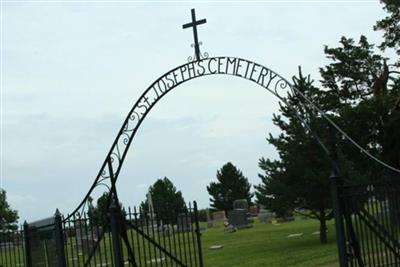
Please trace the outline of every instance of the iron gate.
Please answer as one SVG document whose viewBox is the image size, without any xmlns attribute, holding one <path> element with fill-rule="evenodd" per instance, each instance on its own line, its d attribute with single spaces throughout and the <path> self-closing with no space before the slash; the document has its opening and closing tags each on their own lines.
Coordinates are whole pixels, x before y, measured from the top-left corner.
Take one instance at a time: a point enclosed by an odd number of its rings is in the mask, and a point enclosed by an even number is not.
<svg viewBox="0 0 400 267">
<path fill-rule="evenodd" d="M 193 206 L 189 203 L 185 208 L 178 210 L 171 210 L 162 217 L 156 208 L 150 213 L 136 208 L 120 209 L 118 205 L 111 205 L 109 213 L 104 215 L 105 220 L 99 221 L 94 220 L 90 213 L 76 214 L 63 220 L 58 212 L 53 217 L 30 224 L 24 224 L 24 230 L 11 232 L 0 236 L 2 243 L 7 245 L 0 247 L 0 267 L 75 267 L 92 266 L 96 267 L 149 266 L 193 266 L 204 267 L 201 248 L 201 236 L 196 202 L 193 202 Z"/>
<path fill-rule="evenodd" d="M 362 184 L 352 185 L 337 185 L 337 208 L 340 215 L 340 219 L 336 221 L 339 253 L 341 266 L 361 267 L 368 266 L 380 266 L 384 267 L 395 266 L 400 266 L 400 179 L 393 179 L 389 181 L 379 181 Z"/>
<path fill-rule="evenodd" d="M 190 204 L 182 210 L 169 210 L 166 216 L 161 217 L 156 208 L 150 212 L 134 208 L 120 209 L 119 205 L 111 204 L 107 223 L 102 225 L 93 223 L 88 215 L 78 218 L 74 216 L 64 222 L 64 228 L 65 234 L 70 241 L 65 242 L 66 266 L 112 266 L 116 267 L 129 266 L 203 266 L 203 262 L 201 250 L 201 236 L 198 218 L 197 204 L 193 201 L 193 208 Z"/>
</svg>

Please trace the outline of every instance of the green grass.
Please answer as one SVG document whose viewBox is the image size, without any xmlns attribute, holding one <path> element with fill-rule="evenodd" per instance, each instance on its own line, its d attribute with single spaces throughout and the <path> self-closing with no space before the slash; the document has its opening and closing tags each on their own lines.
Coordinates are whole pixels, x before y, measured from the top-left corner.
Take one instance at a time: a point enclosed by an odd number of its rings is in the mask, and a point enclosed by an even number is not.
<svg viewBox="0 0 400 267">
<path fill-rule="evenodd" d="M 333 267 L 338 266 L 337 261 L 337 253 L 333 222 L 329 222 L 328 227 L 328 244 L 322 245 L 320 244 L 318 235 L 311 235 L 320 228 L 317 220 L 297 220 L 296 221 L 283 223 L 279 225 L 255 223 L 253 228 L 243 230 L 233 233 L 224 233 L 223 227 L 208 229 L 204 232 L 202 238 L 205 266 L 215 267 L 220 266 L 258 266 L 302 266 L 311 267 L 316 266 Z M 287 238 L 287 236 L 293 233 L 305 233 L 302 237 Z M 219 250 L 209 250 L 210 245 L 223 245 L 223 248 Z"/>
</svg>

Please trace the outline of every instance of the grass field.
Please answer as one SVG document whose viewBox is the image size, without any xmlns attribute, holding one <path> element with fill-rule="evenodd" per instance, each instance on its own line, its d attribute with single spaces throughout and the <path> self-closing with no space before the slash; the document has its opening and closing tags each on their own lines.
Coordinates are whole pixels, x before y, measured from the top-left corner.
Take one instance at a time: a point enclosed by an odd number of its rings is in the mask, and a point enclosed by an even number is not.
<svg viewBox="0 0 400 267">
<path fill-rule="evenodd" d="M 317 220 L 296 220 L 296 221 L 283 223 L 279 225 L 255 223 L 253 228 L 243 230 L 233 233 L 224 233 L 223 227 L 208 229 L 203 232 L 202 238 L 205 266 L 213 267 L 224 266 L 244 266 L 248 267 L 253 266 L 264 266 L 268 267 L 283 266 L 326 267 L 337 267 L 337 251 L 334 230 L 334 225 L 332 221 L 328 223 L 328 244 L 322 245 L 320 244 L 318 235 L 312 235 L 313 232 L 318 231 L 319 225 Z M 217 250 L 209 250 L 210 245 L 222 245 L 224 248 Z M 298 237 L 288 238 L 287 236 L 294 233 L 304 233 L 303 237 Z"/>
</svg>

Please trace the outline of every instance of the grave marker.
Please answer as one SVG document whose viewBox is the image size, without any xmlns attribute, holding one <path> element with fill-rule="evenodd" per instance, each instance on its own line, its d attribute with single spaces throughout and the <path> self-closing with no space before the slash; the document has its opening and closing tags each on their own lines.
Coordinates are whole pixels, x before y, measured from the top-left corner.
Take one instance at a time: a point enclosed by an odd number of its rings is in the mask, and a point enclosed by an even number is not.
<svg viewBox="0 0 400 267">
<path fill-rule="evenodd" d="M 215 211 L 217 212 L 213 212 L 212 217 L 214 222 L 224 222 L 222 221 L 226 220 L 226 218 L 225 211 Z"/>
<path fill-rule="evenodd" d="M 247 211 L 243 209 L 236 209 L 238 210 L 233 210 L 228 213 L 229 223 L 231 225 L 236 228 L 240 229 L 247 228 L 251 227 L 251 223 L 250 225 L 247 214 Z"/>
<path fill-rule="evenodd" d="M 272 212 L 268 210 L 264 209 L 260 209 L 259 214 L 258 212 L 258 217 L 260 221 L 260 222 L 265 223 L 271 223 L 272 221 Z"/>
<path fill-rule="evenodd" d="M 192 229 L 192 222 L 190 214 L 186 213 L 179 213 L 177 219 L 177 231 L 180 232 L 190 232 Z"/>
<path fill-rule="evenodd" d="M 240 199 L 233 201 L 233 208 L 234 210 L 238 209 L 242 209 L 246 211 L 247 213 L 249 206 L 248 208 L 248 203 L 246 199 Z"/>
</svg>

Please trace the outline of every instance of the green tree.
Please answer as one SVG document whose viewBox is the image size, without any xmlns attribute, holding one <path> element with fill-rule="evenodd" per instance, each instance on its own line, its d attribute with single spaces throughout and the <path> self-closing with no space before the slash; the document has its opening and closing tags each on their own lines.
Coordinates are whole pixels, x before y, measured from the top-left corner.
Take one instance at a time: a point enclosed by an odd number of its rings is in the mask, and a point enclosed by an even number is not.
<svg viewBox="0 0 400 267">
<path fill-rule="evenodd" d="M 149 193 L 151 196 L 153 206 L 153 210 L 157 215 L 157 219 L 163 221 L 163 223 L 174 223 L 178 214 L 182 212 L 186 211 L 185 201 L 181 192 L 177 190 L 173 183 L 166 177 L 162 179 L 158 179 L 149 189 Z M 141 208 L 142 212 L 149 213 L 150 211 L 147 200 L 141 203 Z"/>
<path fill-rule="evenodd" d="M 325 136 L 326 128 L 323 120 L 298 102 L 298 96 L 290 93 L 286 98 L 288 105 L 280 105 L 280 115 L 273 115 L 273 123 L 281 129 L 282 133 L 275 137 L 270 134 L 267 139 L 278 151 L 280 159 L 276 160 L 261 158 L 258 166 L 265 172 L 259 176 L 263 182 L 255 187 L 257 202 L 276 212 L 278 216 L 285 217 L 291 215 L 292 211 L 307 210 L 302 212 L 305 215 L 320 221 L 320 237 L 321 243 L 327 243 L 326 228 L 326 221 L 332 218 L 331 201 L 328 178 L 331 170 L 331 164 L 326 154 L 315 139 L 315 135 Z M 294 86 L 315 103 L 328 106 L 330 98 L 317 88 L 313 86 L 313 82 L 309 76 L 305 77 L 299 70 L 299 77 L 294 79 Z M 314 132 L 309 131 L 304 128 L 302 121 L 306 122 Z"/>
<path fill-rule="evenodd" d="M 397 137 L 400 136 L 400 77 L 395 78 L 392 76 L 388 75 L 388 79 L 392 81 L 390 93 L 386 96 L 388 99 L 388 112 L 389 114 L 386 119 L 384 127 L 384 143 L 386 148 L 384 152 L 384 158 L 388 163 L 397 168 L 400 169 L 400 138 Z M 388 16 L 376 23 L 374 29 L 377 30 L 383 31 L 384 35 L 383 36 L 384 40 L 380 45 L 381 50 L 394 49 L 398 56 L 397 60 L 393 67 L 398 67 L 388 71 L 391 75 L 400 74 L 399 68 L 400 66 L 400 2 L 396 0 L 382 0 L 384 10 L 388 13 Z"/>
<path fill-rule="evenodd" d="M 330 95 L 337 97 L 340 104 L 335 112 L 341 117 L 340 126 L 355 140 L 372 154 L 395 168 L 400 169 L 400 70 L 400 2 L 391 0 L 381 1 L 384 9 L 388 14 L 385 18 L 377 22 L 374 29 L 383 31 L 383 40 L 379 47 L 381 51 L 392 50 L 396 56 L 390 59 L 385 57 L 375 50 L 373 44 L 368 43 L 367 38 L 362 35 L 358 44 L 351 39 L 343 37 L 341 43 L 343 47 L 333 48 L 326 48 L 325 52 L 333 62 L 326 67 L 321 69 L 322 84 Z M 353 175 L 342 176 L 349 181 L 360 180 L 380 180 L 391 179 L 395 176 L 399 177 L 398 173 L 392 172 L 387 168 L 365 156 L 352 146 L 340 145 L 341 152 L 353 166 Z M 399 201 L 398 197 L 389 197 L 388 202 L 392 225 L 398 225 L 400 215 L 398 211 Z M 354 172 L 358 178 L 354 180 Z"/>
<path fill-rule="evenodd" d="M 380 46 L 381 49 L 384 50 L 387 48 L 391 48 L 395 49 L 396 53 L 400 56 L 400 2 L 397 0 L 383 0 L 383 9 L 389 14 L 385 18 L 377 22 L 373 29 L 380 30 L 384 32 L 383 38 L 384 39 Z M 397 61 L 398 67 L 400 64 L 400 60 Z"/>
<path fill-rule="evenodd" d="M 365 36 L 361 36 L 357 45 L 352 38 L 341 37 L 341 47 L 335 48 L 325 48 L 325 53 L 333 62 L 320 70 L 322 78 L 322 85 L 330 96 L 337 99 L 335 106 L 326 110 L 337 113 L 340 117 L 340 126 L 361 145 L 374 155 L 383 159 L 391 165 L 399 167 L 399 142 L 396 136 L 400 123 L 399 117 L 400 91 L 400 81 L 396 73 L 396 66 L 388 64 L 386 59 L 374 51 L 374 45 L 370 44 Z M 374 172 L 377 166 L 351 146 L 341 147 L 346 155 L 358 166 L 358 170 L 366 174 Z"/>
<path fill-rule="evenodd" d="M 233 209 L 233 201 L 239 199 L 246 199 L 250 205 L 253 195 L 250 191 L 251 186 L 246 177 L 244 177 L 242 172 L 238 168 L 228 161 L 221 169 L 217 171 L 216 177 L 219 182 L 211 182 L 209 186 L 207 186 L 207 190 L 210 196 L 211 207 L 218 210 L 223 210 L 227 212 Z"/>
<path fill-rule="evenodd" d="M 97 199 L 96 204 L 96 206 L 93 205 L 93 199 L 90 198 L 88 201 L 89 202 L 88 207 L 88 216 L 90 224 L 103 227 L 103 229 L 108 230 L 109 230 L 109 214 L 110 196 L 111 192 L 105 192 Z M 121 206 L 122 211 L 121 215 L 123 218 L 126 214 L 123 208 L 122 203 L 119 203 L 120 208 Z"/>
<path fill-rule="evenodd" d="M 109 208 L 108 210 L 107 204 L 109 200 L 109 192 L 104 192 L 97 200 L 96 205 L 93 205 L 93 199 L 89 197 L 88 204 L 88 216 L 90 224 L 94 226 L 101 226 L 107 228 L 108 226 L 108 219 L 107 217 Z"/>
<path fill-rule="evenodd" d="M 392 64 L 375 50 L 374 45 L 369 43 L 365 36 L 361 36 L 357 43 L 351 38 L 342 37 L 338 48 L 325 47 L 324 52 L 331 63 L 320 69 L 322 90 L 315 88 L 309 78 L 305 79 L 300 72 L 299 77 L 294 79 L 295 86 L 314 102 L 359 144 L 377 157 L 398 168 L 400 164 L 400 141 L 398 137 L 400 133 L 400 83 L 398 67 L 399 63 Z M 260 176 L 262 183 L 256 187 L 257 201 L 282 214 L 297 207 L 309 209 L 311 217 L 319 214 L 321 234 L 320 239 L 322 243 L 326 242 L 323 220 L 331 218 L 328 181 L 329 162 L 321 150 L 317 148 L 316 143 L 308 129 L 302 129 L 292 109 L 281 106 L 281 115 L 274 117 L 274 122 L 283 132 L 277 137 L 269 136 L 268 141 L 276 147 L 280 156 L 279 160 L 261 159 L 260 166 L 264 173 Z M 340 171 L 344 179 L 353 182 L 369 179 L 382 179 L 381 172 L 384 168 L 347 143 L 341 141 L 338 145 Z M 399 1 L 383 1 L 390 16 L 377 23 L 375 28 L 384 31 L 384 41 L 379 48 L 383 49 L 394 48 L 399 55 L 399 33 Z M 288 94 L 287 102 L 294 107 L 315 133 L 327 143 L 324 131 L 324 120 L 299 102 L 297 96 Z M 326 212 L 321 212 L 323 206 Z"/>
<path fill-rule="evenodd" d="M 12 210 L 10 206 L 7 201 L 6 192 L 5 190 L 0 190 L 0 229 L 5 230 L 5 229 L 10 230 L 14 230 L 18 228 L 17 224 L 17 220 L 19 219 L 18 213 L 16 210 Z"/>
</svg>

